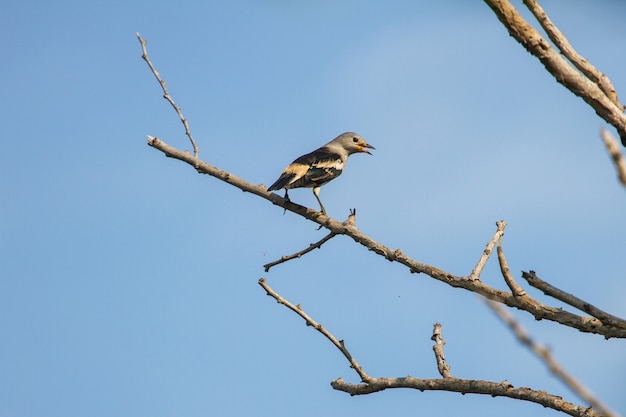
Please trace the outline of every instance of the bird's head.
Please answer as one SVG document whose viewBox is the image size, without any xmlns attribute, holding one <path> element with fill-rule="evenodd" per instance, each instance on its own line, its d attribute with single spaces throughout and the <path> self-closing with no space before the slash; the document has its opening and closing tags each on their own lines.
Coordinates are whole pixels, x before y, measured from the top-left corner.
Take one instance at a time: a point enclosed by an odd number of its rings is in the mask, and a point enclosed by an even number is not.
<svg viewBox="0 0 626 417">
<path fill-rule="evenodd" d="M 367 149 L 375 149 L 374 146 L 368 144 L 362 137 L 357 134 L 353 132 L 346 132 L 334 139 L 331 143 L 334 143 L 342 147 L 350 154 L 358 153 L 360 152 L 365 153 L 372 155 Z"/>
</svg>

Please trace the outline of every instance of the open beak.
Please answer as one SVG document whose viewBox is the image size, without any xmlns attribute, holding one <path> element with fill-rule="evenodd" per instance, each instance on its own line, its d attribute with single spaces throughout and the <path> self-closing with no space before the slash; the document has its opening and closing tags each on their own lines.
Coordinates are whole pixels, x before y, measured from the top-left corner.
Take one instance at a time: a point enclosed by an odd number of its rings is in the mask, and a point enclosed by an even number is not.
<svg viewBox="0 0 626 417">
<path fill-rule="evenodd" d="M 371 149 L 375 149 L 375 147 L 370 145 L 366 143 L 367 144 L 362 145 L 361 149 L 361 152 L 367 153 L 371 155 L 371 153 L 365 148 Z"/>
</svg>

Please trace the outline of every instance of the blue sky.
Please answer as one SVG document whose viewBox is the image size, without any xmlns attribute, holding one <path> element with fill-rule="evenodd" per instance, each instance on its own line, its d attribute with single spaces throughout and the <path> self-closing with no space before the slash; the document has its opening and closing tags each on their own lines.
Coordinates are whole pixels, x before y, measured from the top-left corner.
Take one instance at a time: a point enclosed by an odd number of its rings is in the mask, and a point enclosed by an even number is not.
<svg viewBox="0 0 626 417">
<path fill-rule="evenodd" d="M 273 302 L 256 283 L 260 277 L 342 339 L 369 375 L 438 377 L 429 339 L 435 322 L 442 322 L 447 358 L 456 377 L 502 381 L 549 391 L 581 404 L 501 324 L 474 295 L 408 272 L 340 236 L 306 256 L 263 273 L 262 265 L 303 248 L 324 236 L 313 224 L 167 158 L 146 145 L 146 135 L 158 136 L 175 147 L 190 148 L 181 125 L 142 59 L 135 31 L 147 39 L 150 56 L 188 120 L 203 159 L 254 183 L 272 184 L 287 163 L 347 130 L 356 131 L 377 148 L 373 155 L 352 156 L 342 177 L 322 189 L 321 196 L 329 215 L 342 221 L 355 206 L 360 230 L 382 243 L 456 274 L 469 274 L 500 218 L 509 222 L 503 244 L 513 274 L 532 269 L 544 279 L 616 315 L 626 317 L 623 245 L 625 198 L 598 133 L 604 123 L 585 104 L 562 87 L 508 35 L 483 2 L 243 1 L 225 2 L 11 2 L 1 7 L 1 121 L 0 187 L 4 196 L 0 205 L 0 416 L 288 416 L 414 414 L 432 415 L 557 415 L 539 406 L 490 397 L 401 390 L 354 398 L 331 389 L 328 382 L 338 377 L 359 382 L 338 351 L 292 313 Z M 548 345 L 563 364 L 617 411 L 626 412 L 624 341 L 587 335 L 514 312 L 535 338 Z M 626 100 L 624 4 L 616 1 L 551 3 L 543 5 L 577 50 L 608 75 Z M 485 283 L 506 288 L 492 261 L 482 276 Z M 300 204 L 317 207 L 310 190 L 294 190 L 289 196 Z"/>
</svg>

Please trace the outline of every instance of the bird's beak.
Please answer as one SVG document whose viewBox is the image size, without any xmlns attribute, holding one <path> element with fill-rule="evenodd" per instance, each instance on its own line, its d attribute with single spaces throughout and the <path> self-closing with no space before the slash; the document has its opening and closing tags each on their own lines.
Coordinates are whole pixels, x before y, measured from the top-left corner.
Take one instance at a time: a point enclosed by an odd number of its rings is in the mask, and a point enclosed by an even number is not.
<svg viewBox="0 0 626 417">
<path fill-rule="evenodd" d="M 361 149 L 359 150 L 362 152 L 367 153 L 371 155 L 371 153 L 365 148 L 374 149 L 375 149 L 375 147 L 370 145 L 366 143 L 367 144 L 362 145 Z"/>
</svg>

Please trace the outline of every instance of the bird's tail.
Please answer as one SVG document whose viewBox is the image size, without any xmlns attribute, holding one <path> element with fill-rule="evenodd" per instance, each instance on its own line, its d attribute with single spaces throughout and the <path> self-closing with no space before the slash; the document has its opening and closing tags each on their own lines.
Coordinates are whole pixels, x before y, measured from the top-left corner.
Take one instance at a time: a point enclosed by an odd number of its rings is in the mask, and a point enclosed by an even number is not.
<svg viewBox="0 0 626 417">
<path fill-rule="evenodd" d="M 290 184 L 293 179 L 296 176 L 293 174 L 282 174 L 268 189 L 268 191 L 278 190 L 283 188 Z"/>
</svg>

